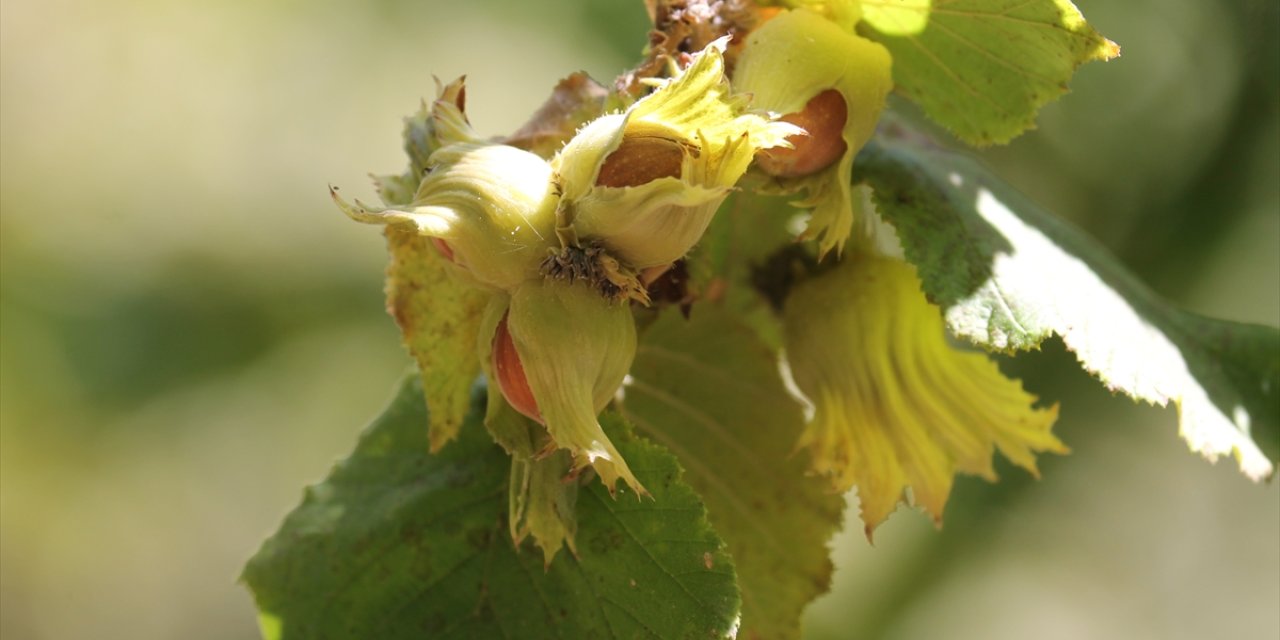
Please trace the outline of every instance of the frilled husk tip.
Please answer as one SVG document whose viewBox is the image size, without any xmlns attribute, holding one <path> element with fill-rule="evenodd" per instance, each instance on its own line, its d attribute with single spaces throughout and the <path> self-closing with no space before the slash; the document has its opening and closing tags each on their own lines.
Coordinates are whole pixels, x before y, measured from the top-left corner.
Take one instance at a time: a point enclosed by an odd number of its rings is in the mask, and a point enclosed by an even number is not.
<svg viewBox="0 0 1280 640">
<path fill-rule="evenodd" d="M 1035 408 L 1036 397 L 1024 392 L 1019 382 L 1005 377 L 985 354 L 960 350 L 948 344 L 940 310 L 925 299 L 913 266 L 894 259 L 855 254 L 846 256 L 837 267 L 797 286 L 787 300 L 784 313 L 786 358 L 798 387 L 816 409 L 797 446 L 810 454 L 812 471 L 829 479 L 834 490 L 858 489 L 867 537 L 907 496 L 940 523 L 956 472 L 978 475 L 994 482 L 993 455 L 997 448 L 1007 459 L 1036 476 L 1036 452 L 1066 453 L 1068 449 L 1049 431 L 1057 416 L 1057 407 Z"/>
<path fill-rule="evenodd" d="M 530 535 L 543 553 L 545 566 L 549 566 L 559 550 L 567 546 L 572 554 L 577 555 L 575 540 L 577 524 L 575 507 L 579 488 L 578 482 L 572 473 L 572 458 L 567 451 L 560 450 L 546 456 L 531 458 L 513 457 L 509 487 L 509 526 L 512 539 L 518 545 Z"/>
</svg>

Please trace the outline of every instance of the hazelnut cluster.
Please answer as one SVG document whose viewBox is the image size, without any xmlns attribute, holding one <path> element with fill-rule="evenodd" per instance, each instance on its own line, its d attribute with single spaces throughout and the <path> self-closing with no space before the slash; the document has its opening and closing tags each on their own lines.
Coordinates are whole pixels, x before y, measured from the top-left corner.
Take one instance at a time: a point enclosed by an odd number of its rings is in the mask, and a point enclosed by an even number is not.
<svg viewBox="0 0 1280 640">
<path fill-rule="evenodd" d="M 619 480 L 640 496 L 646 493 L 599 424 L 599 414 L 618 392 L 636 354 L 636 329 L 629 303 L 649 304 L 647 285 L 698 244 L 726 196 L 743 184 L 774 193 L 806 193 L 800 205 L 814 209 L 805 236 L 818 238 L 820 255 L 841 248 L 853 224 L 848 185 L 853 156 L 870 136 L 890 88 L 888 53 L 809 9 L 774 12 L 732 50 L 738 57 L 730 80 L 725 57 L 730 37 L 716 39 L 699 52 L 669 61 L 668 79 L 647 79 L 653 90 L 623 109 L 588 121 L 550 158 L 478 136 L 466 120 L 462 80 L 443 87 L 421 132 L 432 151 L 414 162 L 426 170 L 407 204 L 377 209 L 333 196 L 339 207 L 356 221 L 391 226 L 427 237 L 458 280 L 488 296 L 474 349 L 490 383 L 486 426 L 515 457 L 512 527 L 517 540 L 531 531 L 550 557 L 573 532 L 572 518 L 547 518 L 548 503 L 568 499 L 546 479 L 559 475 L 551 461 L 579 472 L 590 467 L 613 492 Z"/>
</svg>

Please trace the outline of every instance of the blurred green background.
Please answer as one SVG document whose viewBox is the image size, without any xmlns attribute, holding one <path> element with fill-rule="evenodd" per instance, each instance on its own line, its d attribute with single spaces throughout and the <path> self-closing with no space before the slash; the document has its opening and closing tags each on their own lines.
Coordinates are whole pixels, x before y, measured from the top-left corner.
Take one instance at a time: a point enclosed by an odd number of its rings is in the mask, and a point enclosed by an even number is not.
<svg viewBox="0 0 1280 640">
<path fill-rule="evenodd" d="M 0 20 L 0 636 L 16 639 L 252 638 L 256 635 L 251 599 L 235 581 L 241 565 L 312 482 L 349 449 L 362 425 L 378 411 L 409 362 L 382 307 L 383 244 L 378 231 L 350 223 L 328 202 L 326 183 L 372 198 L 365 173 L 400 171 L 399 120 L 435 91 L 432 79 L 467 74 L 471 119 L 485 135 L 510 131 L 543 100 L 557 79 L 580 68 L 608 80 L 636 59 L 647 26 L 639 0 L 301 2 L 3 0 Z M 1176 414 L 1112 397 L 1074 368 L 1072 357 L 1055 344 L 1010 364 L 1038 394 L 1064 403 L 1060 431 L 1075 453 L 1044 462 L 1042 482 L 1007 468 L 1000 486 L 962 479 L 941 534 L 921 514 L 899 511 L 868 546 L 855 524 L 834 542 L 838 568 L 833 592 L 813 605 L 805 623 L 811 638 L 1175 638 L 1280 636 L 1280 489 L 1246 482 L 1227 460 L 1213 466 L 1188 453 L 1176 436 Z M 1102 240 L 1164 295 L 1195 311 L 1240 320 L 1280 325 L 1280 32 L 1276 2 L 1080 1 L 1091 22 L 1125 48 L 1120 60 L 1083 67 L 1068 98 L 1044 110 L 1039 130 L 984 156 L 1011 181 Z"/>
</svg>

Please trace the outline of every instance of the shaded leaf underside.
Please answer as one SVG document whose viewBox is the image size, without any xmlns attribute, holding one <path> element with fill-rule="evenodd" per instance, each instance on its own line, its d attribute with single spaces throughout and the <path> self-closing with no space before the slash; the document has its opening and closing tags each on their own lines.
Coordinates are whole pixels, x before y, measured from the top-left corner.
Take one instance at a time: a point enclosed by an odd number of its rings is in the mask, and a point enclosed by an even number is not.
<svg viewBox="0 0 1280 640">
<path fill-rule="evenodd" d="M 827 590 L 832 569 L 826 542 L 840 525 L 843 497 L 828 492 L 819 480 L 807 476 L 804 455 L 792 455 L 804 423 L 799 406 L 787 393 L 778 374 L 776 354 L 761 344 L 751 331 L 713 304 L 696 305 L 688 322 L 671 309 L 643 334 L 622 410 L 640 432 L 673 451 L 687 471 L 685 478 L 702 496 L 717 531 L 725 540 L 736 564 L 743 601 L 741 638 L 798 638 L 800 613 L 811 600 Z"/>
</svg>

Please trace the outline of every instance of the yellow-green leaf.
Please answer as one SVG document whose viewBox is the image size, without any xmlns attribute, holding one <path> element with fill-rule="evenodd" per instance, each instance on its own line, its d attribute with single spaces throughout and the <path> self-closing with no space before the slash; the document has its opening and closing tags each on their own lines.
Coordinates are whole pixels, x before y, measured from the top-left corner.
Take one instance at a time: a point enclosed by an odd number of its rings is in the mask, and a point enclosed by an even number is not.
<svg viewBox="0 0 1280 640">
<path fill-rule="evenodd" d="M 480 370 L 476 347 L 479 322 L 489 294 L 449 273 L 453 268 L 438 252 L 427 237 L 418 235 L 414 230 L 389 225 L 386 232 L 391 260 L 387 270 L 386 290 L 388 311 L 401 329 L 404 344 L 415 360 L 421 373 L 426 401 L 431 406 L 429 431 L 431 451 L 436 451 L 455 437 L 467 412 L 471 387 Z"/>
<path fill-rule="evenodd" d="M 413 228 L 390 225 L 385 230 L 390 257 L 385 288 L 388 312 L 400 328 L 404 344 L 417 363 L 422 379 L 426 401 L 433 409 L 429 415 L 430 449 L 436 451 L 455 437 L 467 412 L 471 385 L 480 371 L 476 350 L 477 331 L 488 295 L 449 272 L 456 269 L 445 260 L 427 237 L 418 235 Z M 375 181 L 380 196 L 387 206 L 409 205 L 426 170 L 427 159 L 440 147 L 434 128 L 430 107 L 425 102 L 416 113 L 405 119 L 403 131 L 404 150 L 409 160 L 408 168 L 400 175 L 376 176 Z M 452 95 L 455 100 L 463 85 L 454 82 L 442 98 Z"/>
<path fill-rule="evenodd" d="M 978 145 L 1003 144 L 1033 126 L 1039 108 L 1067 91 L 1068 80 L 1079 66 L 1088 61 L 1115 58 L 1120 48 L 1091 28 L 1070 0 L 862 0 L 864 16 L 859 31 L 885 45 L 892 52 L 894 81 L 903 94 L 920 105 L 927 115 L 968 143 Z"/>
</svg>

